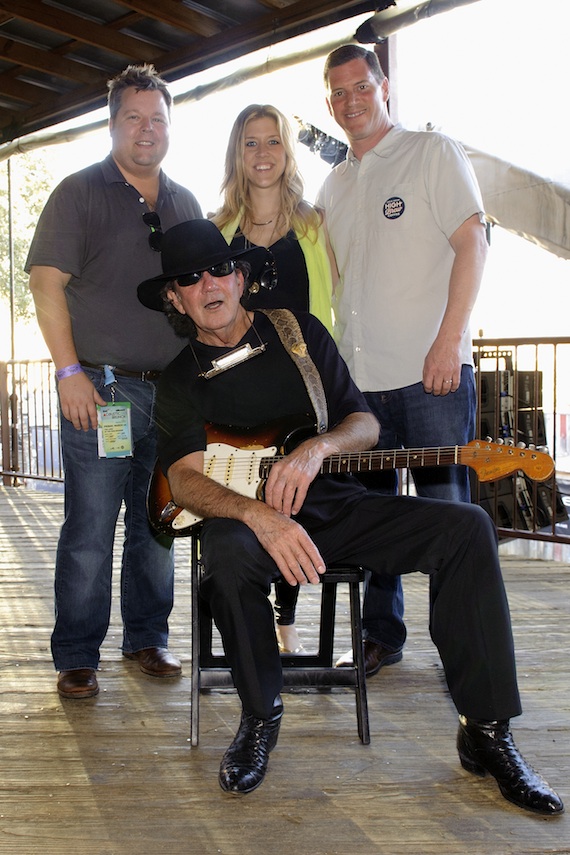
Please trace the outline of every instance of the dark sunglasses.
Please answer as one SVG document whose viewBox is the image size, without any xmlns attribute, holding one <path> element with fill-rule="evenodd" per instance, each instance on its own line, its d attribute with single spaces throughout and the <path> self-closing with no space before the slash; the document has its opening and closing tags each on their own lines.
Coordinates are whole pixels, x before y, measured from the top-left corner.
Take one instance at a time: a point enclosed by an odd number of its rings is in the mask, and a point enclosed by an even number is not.
<svg viewBox="0 0 570 855">
<path fill-rule="evenodd" d="M 151 230 L 148 239 L 150 247 L 157 252 L 161 252 L 162 236 L 163 233 L 159 216 L 156 212 L 152 211 L 153 212 L 145 212 L 142 217 L 144 222 Z"/>
<path fill-rule="evenodd" d="M 212 276 L 218 278 L 224 277 L 234 272 L 235 268 L 235 260 L 229 260 L 205 269 L 205 270 L 187 274 L 177 277 L 176 280 L 179 286 L 184 287 L 197 284 L 200 280 L 206 271 Z"/>
<path fill-rule="evenodd" d="M 272 290 L 277 287 L 278 281 L 278 275 L 274 255 L 268 251 L 271 256 L 270 260 L 266 260 L 262 271 L 259 277 L 259 283 L 261 287 L 267 290 Z"/>
</svg>

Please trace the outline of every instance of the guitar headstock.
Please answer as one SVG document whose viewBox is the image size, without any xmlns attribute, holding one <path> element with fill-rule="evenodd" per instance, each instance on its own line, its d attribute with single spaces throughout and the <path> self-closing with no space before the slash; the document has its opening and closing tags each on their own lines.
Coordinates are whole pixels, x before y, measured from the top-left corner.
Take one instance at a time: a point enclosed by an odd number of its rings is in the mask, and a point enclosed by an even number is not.
<svg viewBox="0 0 570 855">
<path fill-rule="evenodd" d="M 480 481 L 484 482 L 498 480 L 520 471 L 533 480 L 538 481 L 546 481 L 552 476 L 555 466 L 553 459 L 548 453 L 531 447 L 519 446 L 497 442 L 475 439 L 461 449 L 460 462 L 474 469 Z"/>
</svg>

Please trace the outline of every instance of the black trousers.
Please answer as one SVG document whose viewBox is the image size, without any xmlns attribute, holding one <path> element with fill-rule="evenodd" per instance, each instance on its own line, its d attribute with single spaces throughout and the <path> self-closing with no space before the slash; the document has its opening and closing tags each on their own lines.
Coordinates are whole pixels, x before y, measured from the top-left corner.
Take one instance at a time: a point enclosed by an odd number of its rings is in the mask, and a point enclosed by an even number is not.
<svg viewBox="0 0 570 855">
<path fill-rule="evenodd" d="M 521 713 L 509 610 L 498 558 L 496 530 L 488 515 L 479 506 L 411 497 L 391 497 L 369 492 L 359 495 L 352 508 L 332 525 L 310 533 L 327 564 L 343 561 L 365 565 L 371 572 L 398 575 L 419 571 L 430 576 L 430 634 L 440 654 L 450 693 L 458 712 L 472 718 L 490 720 L 511 718 Z M 245 711 L 262 718 L 270 716 L 274 698 L 282 688 L 281 664 L 275 636 L 273 612 L 268 596 L 272 582 L 279 574 L 275 564 L 246 525 L 231 519 L 206 520 L 201 536 L 204 573 L 201 591 L 209 603 Z"/>
</svg>

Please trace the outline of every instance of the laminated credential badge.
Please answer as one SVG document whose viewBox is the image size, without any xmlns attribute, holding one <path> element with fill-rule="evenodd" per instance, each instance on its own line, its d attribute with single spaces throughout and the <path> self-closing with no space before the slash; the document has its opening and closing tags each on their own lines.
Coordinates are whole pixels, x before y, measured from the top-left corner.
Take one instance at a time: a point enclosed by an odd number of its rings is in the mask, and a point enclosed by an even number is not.
<svg viewBox="0 0 570 855">
<path fill-rule="evenodd" d="M 132 449 L 131 410 L 131 402 L 111 402 L 103 406 L 97 406 L 98 414 L 98 457 L 131 457 L 133 453 Z"/>
</svg>

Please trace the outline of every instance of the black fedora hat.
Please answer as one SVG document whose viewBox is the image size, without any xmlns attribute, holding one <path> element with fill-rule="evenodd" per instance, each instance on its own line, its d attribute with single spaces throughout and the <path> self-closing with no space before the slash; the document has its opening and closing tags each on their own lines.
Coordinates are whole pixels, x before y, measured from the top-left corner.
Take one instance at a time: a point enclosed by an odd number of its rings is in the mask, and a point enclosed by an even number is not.
<svg viewBox="0 0 570 855">
<path fill-rule="evenodd" d="M 227 261 L 242 258 L 254 264 L 262 264 L 268 253 L 262 246 L 239 251 L 231 249 L 215 224 L 207 219 L 194 219 L 179 224 L 167 230 L 162 236 L 161 246 L 162 274 L 146 280 L 139 284 L 137 291 L 139 301 L 148 308 L 163 312 L 164 306 L 161 294 L 164 284 L 184 275 L 203 271 Z"/>
</svg>

